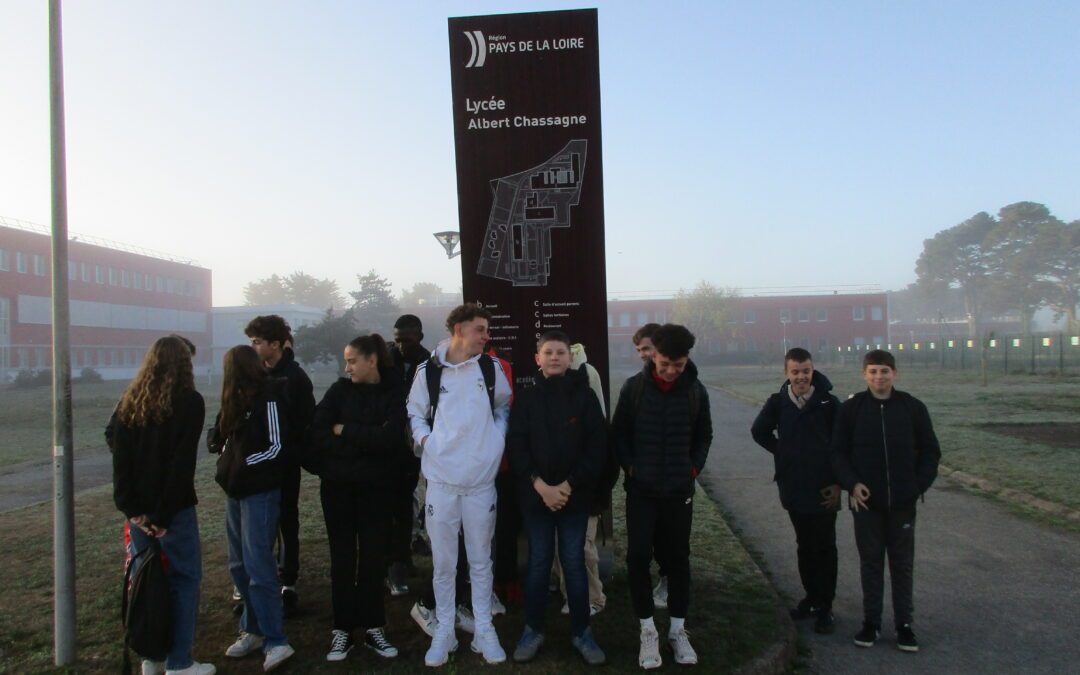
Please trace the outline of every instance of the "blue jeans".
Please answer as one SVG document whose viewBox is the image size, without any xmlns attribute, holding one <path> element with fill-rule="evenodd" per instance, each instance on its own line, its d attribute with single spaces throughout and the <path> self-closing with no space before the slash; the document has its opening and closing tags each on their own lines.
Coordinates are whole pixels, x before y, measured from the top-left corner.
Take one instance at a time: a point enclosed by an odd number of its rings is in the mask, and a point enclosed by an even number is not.
<svg viewBox="0 0 1080 675">
<path fill-rule="evenodd" d="M 571 620 L 571 634 L 579 638 L 589 626 L 590 615 L 588 583 L 585 562 L 584 550 L 588 518 L 588 512 L 573 513 L 555 512 L 526 512 L 524 518 L 529 545 L 528 568 L 525 588 L 526 596 L 526 624 L 535 631 L 542 633 L 549 590 L 548 586 L 555 552 L 555 536 L 558 535 L 558 552 L 563 571 Z"/>
<path fill-rule="evenodd" d="M 165 535 L 158 540 L 167 559 L 167 577 L 172 605 L 173 622 L 171 646 L 166 659 L 166 669 L 179 670 L 193 665 L 192 648 L 199 605 L 201 574 L 201 552 L 198 525 L 194 506 L 179 511 L 173 518 Z M 145 550 L 150 544 L 150 538 L 136 526 L 131 525 L 130 530 L 132 555 Z"/>
<path fill-rule="evenodd" d="M 287 644 L 288 640 L 284 634 L 281 589 L 273 547 L 277 535 L 281 495 L 280 488 L 238 499 L 226 498 L 226 523 L 228 542 L 230 575 L 243 600 L 244 608 L 240 621 L 240 629 L 245 632 L 264 637 L 264 649 Z"/>
</svg>

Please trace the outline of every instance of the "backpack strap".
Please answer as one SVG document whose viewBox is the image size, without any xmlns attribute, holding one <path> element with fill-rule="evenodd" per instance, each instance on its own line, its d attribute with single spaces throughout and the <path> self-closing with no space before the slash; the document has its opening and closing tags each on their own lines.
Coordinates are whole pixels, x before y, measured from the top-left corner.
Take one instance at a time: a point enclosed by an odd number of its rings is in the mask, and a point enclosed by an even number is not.
<svg viewBox="0 0 1080 675">
<path fill-rule="evenodd" d="M 486 354 L 482 354 L 478 360 L 489 399 L 489 402 L 493 416 L 495 408 L 495 393 L 496 379 L 495 366 L 493 357 Z"/>
<path fill-rule="evenodd" d="M 426 380 L 429 397 L 429 407 L 428 424 L 433 427 L 440 391 L 441 376 L 444 368 L 433 353 L 427 362 L 425 369 Z M 494 416 L 496 377 L 494 360 L 486 354 L 481 354 L 478 360 L 487 392 L 492 413 Z"/>
</svg>

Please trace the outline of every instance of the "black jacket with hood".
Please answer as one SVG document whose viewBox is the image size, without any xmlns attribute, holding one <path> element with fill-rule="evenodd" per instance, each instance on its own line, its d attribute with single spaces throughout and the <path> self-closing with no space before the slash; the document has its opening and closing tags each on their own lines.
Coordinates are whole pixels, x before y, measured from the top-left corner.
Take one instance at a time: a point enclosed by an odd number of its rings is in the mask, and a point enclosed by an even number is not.
<svg viewBox="0 0 1080 675">
<path fill-rule="evenodd" d="M 832 442 L 832 463 L 835 474 L 842 487 L 849 491 L 860 481 L 870 490 L 869 509 L 877 511 L 901 511 L 914 509 L 917 500 L 933 483 L 937 475 L 941 452 L 926 406 L 912 395 L 894 389 L 889 399 L 876 399 L 869 390 L 858 393 L 843 403 L 837 416 Z"/>
<path fill-rule="evenodd" d="M 248 496 L 280 488 L 282 475 L 282 457 L 285 440 L 289 432 L 289 417 L 283 381 L 271 379 L 249 407 L 241 424 L 227 438 L 219 432 L 220 412 L 207 435 L 207 444 L 210 451 L 218 454 L 215 479 L 230 498 L 241 499 Z"/>
<path fill-rule="evenodd" d="M 567 480 L 573 492 L 563 510 L 573 513 L 591 510 L 598 484 L 604 471 L 607 448 L 606 424 L 597 396 L 590 387 L 587 372 L 570 368 L 564 375 L 553 377 L 535 376 L 533 386 L 519 390 L 512 405 L 507 439 L 510 463 L 518 485 L 519 502 L 524 512 L 549 513 L 533 486 L 534 478 L 538 477 L 549 485 L 557 485 Z"/>
<path fill-rule="evenodd" d="M 366 489 L 390 490 L 397 486 L 402 468 L 401 455 L 407 451 L 405 443 L 407 422 L 406 393 L 400 372 L 396 369 L 379 367 L 380 382 L 376 384 L 354 383 L 348 378 L 340 378 L 329 388 L 316 408 L 311 430 L 311 437 L 319 475 L 324 480 L 353 482 Z M 333 435 L 333 426 L 342 423 L 343 429 L 341 436 Z"/>
<path fill-rule="evenodd" d="M 662 391 L 654 381 L 654 365 L 649 361 L 641 372 L 629 378 L 621 389 L 612 424 L 612 433 L 618 460 L 625 474 L 624 486 L 627 492 L 662 498 L 686 498 L 694 493 L 695 479 L 704 467 L 713 436 L 708 395 L 704 385 L 699 381 L 697 367 L 690 361 L 669 392 Z"/>
<path fill-rule="evenodd" d="M 114 410 L 105 432 L 107 442 L 113 454 L 113 480 L 115 505 L 129 518 L 146 515 L 152 525 L 167 529 L 176 513 L 197 503 L 194 481 L 197 454 L 205 418 L 205 409 L 203 397 L 193 389 L 180 389 L 172 395 L 172 413 L 159 424 L 150 424 L 140 427 L 130 427 L 120 423 Z"/>
<path fill-rule="evenodd" d="M 282 357 L 269 371 L 271 378 L 285 380 L 284 392 L 288 410 L 289 421 L 283 459 L 293 465 L 301 464 L 306 466 L 308 462 L 306 440 L 307 431 L 312 421 L 316 402 L 313 393 L 313 386 L 309 377 L 296 360 L 294 352 L 291 348 L 285 348 Z"/>
<path fill-rule="evenodd" d="M 841 404 L 831 392 L 832 386 L 827 377 L 819 371 L 814 371 L 811 383 L 815 391 L 801 410 L 791 399 L 789 382 L 785 381 L 778 392 L 770 396 L 752 424 L 751 433 L 756 442 L 774 455 L 775 475 L 782 506 L 789 511 L 810 514 L 827 512 L 822 505 L 821 489 L 837 483 L 833 474 L 830 446 L 835 417 Z"/>
</svg>

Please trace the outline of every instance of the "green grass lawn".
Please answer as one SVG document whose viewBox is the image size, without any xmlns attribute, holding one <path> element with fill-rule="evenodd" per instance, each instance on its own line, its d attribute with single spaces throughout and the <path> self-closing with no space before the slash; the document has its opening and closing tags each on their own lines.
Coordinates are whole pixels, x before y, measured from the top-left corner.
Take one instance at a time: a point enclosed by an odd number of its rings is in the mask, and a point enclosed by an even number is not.
<svg viewBox="0 0 1080 675">
<path fill-rule="evenodd" d="M 942 447 L 942 463 L 952 468 L 978 475 L 1004 487 L 1020 490 L 1074 509 L 1080 509 L 1080 441 L 1074 437 L 1061 437 L 1056 445 L 995 433 L 994 428 L 1009 425 L 1033 425 L 1046 429 L 1052 424 L 1074 425 L 1080 421 L 1080 377 L 1062 377 L 1046 375 L 997 375 L 983 388 L 978 372 L 918 368 L 905 371 L 901 366 L 896 386 L 920 399 L 927 405 Z M 778 363 L 775 368 L 747 367 L 705 367 L 702 379 L 748 401 L 762 404 L 768 395 L 778 390 L 784 378 Z M 865 388 L 859 368 L 850 365 L 821 368 L 834 384 L 834 392 L 841 400 Z"/>
<path fill-rule="evenodd" d="M 693 599 L 688 623 L 705 672 L 730 672 L 763 651 L 776 636 L 776 617 L 771 588 L 726 525 L 715 506 L 699 490 L 692 543 Z M 430 558 L 417 557 L 421 577 L 412 580 L 414 595 L 387 599 L 388 635 L 403 653 L 397 660 L 384 661 L 360 647 L 342 665 L 325 662 L 331 625 L 327 548 L 318 497 L 317 478 L 305 476 L 301 504 L 302 577 L 299 584 L 303 614 L 286 622 L 287 634 L 299 653 L 282 672 L 421 672 L 428 640 L 407 615 L 416 591 L 430 585 Z M 0 672 L 52 672 L 52 620 L 51 507 L 46 504 L 0 515 L 0 540 L 5 544 L 0 560 L 6 572 L 0 598 Z M 76 499 L 77 559 L 78 662 L 73 672 L 117 672 L 120 664 L 119 594 L 122 576 L 121 516 L 112 505 L 110 487 L 83 492 Z M 212 462 L 202 462 L 197 473 L 204 576 L 195 658 L 215 663 L 221 673 L 262 673 L 260 659 L 226 660 L 222 653 L 234 638 L 236 623 L 230 611 L 222 494 L 212 479 Z M 637 672 L 638 625 L 631 608 L 625 574 L 621 487 L 618 491 L 614 526 L 615 576 L 607 588 L 608 608 L 594 619 L 594 633 L 609 657 L 608 671 Z M 561 673 L 585 669 L 569 645 L 569 621 L 559 614 L 560 598 L 552 595 L 549 607 L 548 641 L 536 662 L 526 667 L 505 665 L 499 669 L 542 673 Z M 510 652 L 523 626 L 522 608 L 511 608 L 510 615 L 495 619 L 503 645 Z M 447 672 L 472 671 L 483 663 L 463 642 L 461 652 L 452 660 Z M 666 611 L 658 610 L 658 628 L 667 630 Z M 669 651 L 665 653 L 665 669 L 674 670 Z"/>
</svg>

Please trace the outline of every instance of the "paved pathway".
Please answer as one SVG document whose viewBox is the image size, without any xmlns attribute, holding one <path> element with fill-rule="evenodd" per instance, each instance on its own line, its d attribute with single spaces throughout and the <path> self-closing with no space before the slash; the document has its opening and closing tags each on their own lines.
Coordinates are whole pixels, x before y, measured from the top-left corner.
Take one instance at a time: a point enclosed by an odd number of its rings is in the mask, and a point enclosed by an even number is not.
<svg viewBox="0 0 1080 675">
<path fill-rule="evenodd" d="M 895 650 L 889 591 L 886 584 L 883 639 L 872 649 L 856 648 L 850 638 L 861 627 L 861 595 L 850 513 L 844 512 L 838 517 L 837 532 L 840 561 L 836 604 L 837 630 L 833 636 L 817 636 L 808 622 L 800 625 L 801 634 L 811 649 L 810 670 L 817 673 L 949 673 L 1080 673 L 1080 538 L 1011 514 L 1006 508 L 939 478 L 919 506 L 916 536 L 915 591 L 915 629 L 922 651 L 912 656 Z M 790 599 L 802 597 L 795 557 L 794 533 L 772 482 L 772 457 L 752 441 L 749 429 L 758 408 L 710 387 L 715 438 L 703 478 L 707 491 L 731 516 L 734 526 L 740 529 L 745 542 L 762 553 L 776 588 Z"/>
</svg>

